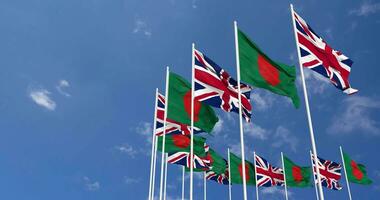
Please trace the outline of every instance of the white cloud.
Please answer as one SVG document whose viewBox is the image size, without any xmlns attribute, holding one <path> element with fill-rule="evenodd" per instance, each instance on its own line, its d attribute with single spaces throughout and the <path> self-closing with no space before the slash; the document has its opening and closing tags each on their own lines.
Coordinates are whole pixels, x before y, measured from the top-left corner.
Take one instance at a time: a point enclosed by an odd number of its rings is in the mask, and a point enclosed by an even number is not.
<svg viewBox="0 0 380 200">
<path fill-rule="evenodd" d="M 277 148 L 281 147 L 285 145 L 289 146 L 291 149 L 291 150 L 295 152 L 299 141 L 298 141 L 297 137 L 296 137 L 293 135 L 291 133 L 288 129 L 282 126 L 278 126 L 276 130 L 274 136 L 274 143 L 272 143 L 272 146 Z"/>
<path fill-rule="evenodd" d="M 85 189 L 89 191 L 96 191 L 100 189 L 100 183 L 97 181 L 92 181 L 91 179 L 86 176 L 82 178 L 84 179 L 83 180 L 85 185 Z"/>
<path fill-rule="evenodd" d="M 380 178 L 380 170 L 375 170 L 374 173 L 377 178 Z"/>
<path fill-rule="evenodd" d="M 32 100 L 38 105 L 43 107 L 51 111 L 54 111 L 56 107 L 56 103 L 49 97 L 50 93 L 48 90 L 44 89 L 31 89 L 29 95 Z"/>
<path fill-rule="evenodd" d="M 327 28 L 327 30 L 326 28 L 324 32 L 329 39 L 333 39 L 332 28 Z"/>
<path fill-rule="evenodd" d="M 224 120 L 221 118 L 219 118 L 219 120 L 215 125 L 213 131 L 214 134 L 217 135 L 223 131 L 223 126 Z"/>
<path fill-rule="evenodd" d="M 68 97 L 72 96 L 68 93 L 64 91 L 64 89 L 70 87 L 70 85 L 68 81 L 66 80 L 60 80 L 57 86 L 56 87 L 57 91 L 62 95 Z"/>
<path fill-rule="evenodd" d="M 196 9 L 198 7 L 197 4 L 197 0 L 192 0 L 192 8 Z"/>
<path fill-rule="evenodd" d="M 269 131 L 263 128 L 256 124 L 250 123 L 244 123 L 243 125 L 244 133 L 247 135 L 256 139 L 265 140 L 267 139 L 269 135 Z"/>
<path fill-rule="evenodd" d="M 146 36 L 146 37 L 150 37 L 152 36 L 152 32 L 151 31 L 148 27 L 147 23 L 141 19 L 136 19 L 135 21 L 135 25 L 133 31 L 131 31 L 135 34 L 141 33 L 142 34 Z"/>
<path fill-rule="evenodd" d="M 124 180 L 125 183 L 128 184 L 134 184 L 139 183 L 142 181 L 140 180 L 142 179 L 138 178 L 125 177 Z"/>
<path fill-rule="evenodd" d="M 380 3 L 374 3 L 367 1 L 363 1 L 359 8 L 351 10 L 349 13 L 352 14 L 354 14 L 358 16 L 367 16 L 371 14 L 374 14 L 380 11 Z"/>
<path fill-rule="evenodd" d="M 308 91 L 314 94 L 325 94 L 325 91 L 327 87 L 333 87 L 331 83 L 330 84 L 330 80 L 321 75 L 320 74 L 308 69 L 304 69 L 304 74 L 307 87 Z M 300 78 L 298 80 L 299 87 L 297 88 L 302 88 L 302 82 Z"/>
<path fill-rule="evenodd" d="M 127 144 L 122 144 L 124 145 L 116 146 L 115 145 L 115 149 L 119 151 L 120 153 L 127 154 L 129 157 L 134 158 L 137 153 L 138 153 L 131 145 Z"/>
<path fill-rule="evenodd" d="M 338 111 L 339 115 L 335 115 L 333 118 L 332 123 L 328 129 L 328 133 L 335 134 L 337 135 L 350 133 L 355 131 L 361 134 L 368 133 L 374 135 L 379 135 L 380 133 L 379 123 L 371 117 L 371 111 L 380 110 L 380 101 L 372 99 L 368 97 L 354 96 L 350 96 L 343 102 L 343 106 Z"/>
<path fill-rule="evenodd" d="M 272 106 L 274 99 L 272 98 L 268 95 L 263 94 L 255 91 L 254 90 L 251 94 L 251 98 L 253 103 L 252 103 L 254 107 L 253 108 L 254 111 L 259 110 L 257 111 L 261 111 L 266 110 Z"/>
<path fill-rule="evenodd" d="M 141 135 L 145 137 L 146 137 L 147 143 L 150 144 L 152 143 L 152 136 L 153 132 L 152 127 L 152 123 L 146 122 L 141 122 L 135 129 L 136 132 Z"/>
<path fill-rule="evenodd" d="M 271 199 L 275 198 L 276 195 L 278 198 L 279 199 L 283 199 L 285 195 L 285 191 L 283 187 L 280 188 L 276 187 L 265 187 L 260 190 L 260 191 L 263 195 L 267 195 L 271 196 Z M 288 189 L 288 196 L 291 196 L 292 194 Z"/>
</svg>

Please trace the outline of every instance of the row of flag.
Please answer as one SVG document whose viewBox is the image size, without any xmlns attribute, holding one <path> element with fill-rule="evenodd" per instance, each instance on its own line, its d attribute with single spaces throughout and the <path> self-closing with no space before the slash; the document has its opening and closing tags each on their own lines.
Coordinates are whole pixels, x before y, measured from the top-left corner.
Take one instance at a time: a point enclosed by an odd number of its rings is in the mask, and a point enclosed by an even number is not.
<svg viewBox="0 0 380 200">
<path fill-rule="evenodd" d="M 283 186 L 286 181 L 288 187 L 307 187 L 313 185 L 312 179 L 312 174 L 316 174 L 315 168 L 318 167 L 321 175 L 321 182 L 322 186 L 335 190 L 341 190 L 342 186 L 338 182 L 341 178 L 341 173 L 342 165 L 338 163 L 318 157 L 317 165 L 314 163 L 313 154 L 310 153 L 313 167 L 307 167 L 298 165 L 287 157 L 283 155 L 283 168 L 277 167 L 271 164 L 264 158 L 255 153 L 253 163 L 247 160 L 245 161 L 246 174 L 245 178 L 248 185 L 256 185 L 260 187 Z M 229 153 L 229 161 L 224 158 L 208 146 L 204 137 L 194 136 L 194 160 L 193 164 L 195 171 L 200 172 L 206 171 L 206 176 L 208 180 L 212 180 L 224 185 L 228 185 L 231 180 L 231 184 L 242 184 L 243 176 L 241 169 L 242 165 L 241 158 L 232 153 Z M 165 152 L 168 153 L 168 163 L 181 165 L 190 168 L 190 137 L 185 135 L 177 134 L 166 136 L 165 145 L 166 145 Z M 346 153 L 342 152 L 342 158 L 347 174 L 347 181 L 365 185 L 373 183 L 367 175 L 365 166 L 356 162 Z M 161 150 L 162 139 L 162 135 L 158 139 L 158 149 Z"/>
<path fill-rule="evenodd" d="M 261 88 L 289 98 L 297 109 L 300 105 L 300 99 L 298 95 L 296 84 L 296 71 L 294 66 L 290 66 L 273 60 L 266 54 L 235 24 L 235 39 L 237 55 L 238 75 L 237 81 L 229 73 L 200 51 L 192 47 L 193 71 L 191 83 L 176 73 L 168 72 L 167 77 L 166 96 L 156 92 L 155 127 L 152 148 L 152 159 L 157 155 L 153 155 L 153 148 L 166 153 L 168 163 L 183 165 L 190 172 L 204 172 L 207 179 L 216 181 L 221 184 L 240 184 L 261 187 L 279 186 L 300 187 L 314 186 L 313 182 L 328 188 L 338 190 L 342 188 L 338 181 L 341 177 L 341 164 L 317 157 L 313 135 L 312 138 L 313 154 L 311 153 L 313 167 L 301 167 L 282 155 L 283 167 L 275 167 L 262 157 L 255 154 L 253 164 L 244 158 L 243 141 L 242 145 L 242 159 L 232 153 L 228 153 L 228 161 L 206 144 L 206 138 L 193 135 L 200 133 L 211 133 L 219 119 L 212 107 L 225 111 L 238 113 L 240 118 L 250 123 L 252 116 L 252 106 L 250 102 L 250 94 L 253 88 Z M 339 51 L 332 49 L 292 8 L 292 16 L 295 36 L 299 55 L 300 66 L 310 69 L 328 78 L 333 85 L 347 94 L 355 94 L 358 90 L 351 87 L 348 79 L 351 69 L 352 61 Z M 355 162 L 347 154 L 342 153 L 343 162 L 347 173 L 346 177 L 348 181 L 361 184 L 370 184 L 371 180 L 367 177 L 365 167 Z M 316 176 L 311 182 L 312 173 Z M 151 190 L 149 197 L 153 198 Z M 312 130 L 311 123 L 308 124 Z M 311 120 L 308 114 L 309 123 Z"/>
</svg>

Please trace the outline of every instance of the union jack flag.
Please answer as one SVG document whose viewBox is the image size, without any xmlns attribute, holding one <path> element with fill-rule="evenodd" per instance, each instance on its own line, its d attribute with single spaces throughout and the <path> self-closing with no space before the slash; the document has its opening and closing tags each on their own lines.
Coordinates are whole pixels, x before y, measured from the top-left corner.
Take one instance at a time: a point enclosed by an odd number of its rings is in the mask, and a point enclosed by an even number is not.
<svg viewBox="0 0 380 200">
<path fill-rule="evenodd" d="M 229 183 L 229 174 L 228 167 L 227 167 L 225 172 L 221 174 L 219 174 L 211 170 L 207 171 L 206 174 L 206 179 L 208 180 L 212 180 L 220 184 L 228 185 Z M 226 164 L 227 166 L 227 162 L 226 160 Z"/>
<path fill-rule="evenodd" d="M 165 96 L 159 93 L 158 92 L 157 103 L 157 107 L 156 128 L 156 135 L 158 136 L 162 136 L 164 131 L 164 123 L 165 103 Z M 191 131 L 191 126 L 186 125 L 167 118 L 166 121 L 166 134 L 168 135 L 175 134 L 190 135 Z M 194 127 L 194 134 L 200 133 L 204 131 L 196 127 Z"/>
<path fill-rule="evenodd" d="M 168 153 L 167 163 L 182 165 L 188 168 L 190 168 L 191 162 L 191 156 L 190 152 L 176 152 L 172 153 Z M 207 156 L 203 157 L 197 156 L 199 155 L 194 154 L 193 156 L 194 160 L 193 164 L 193 168 L 196 169 L 204 170 L 205 171 L 210 169 L 211 161 Z M 209 145 L 205 145 L 205 152 L 207 153 L 209 149 Z"/>
<path fill-rule="evenodd" d="M 195 62 L 194 70 L 195 72 L 195 98 L 199 101 L 203 102 L 214 107 L 220 108 L 227 112 L 234 112 L 239 113 L 238 86 L 237 81 L 232 78 L 225 70 L 220 67 L 210 59 L 203 54 L 197 50 L 194 50 Z M 250 121 L 252 108 L 250 102 L 250 95 L 251 87 L 245 84 L 241 84 L 241 95 L 242 115 L 248 123 Z"/>
<path fill-rule="evenodd" d="M 283 169 L 276 167 L 273 166 L 269 163 L 263 158 L 257 155 L 255 155 L 255 164 L 257 180 L 257 186 L 267 187 L 276 186 L 283 186 L 284 184 L 284 176 Z"/>
<path fill-rule="evenodd" d="M 357 92 L 359 90 L 351 88 L 349 81 L 349 76 L 353 62 L 353 61 L 339 51 L 332 49 L 321 37 L 317 35 L 307 23 L 295 12 L 293 11 L 296 29 L 295 31 L 301 56 L 300 61 L 303 67 L 309 68 L 318 73 L 330 79 L 330 81 L 333 85 L 347 94 L 352 94 Z"/>
<path fill-rule="evenodd" d="M 341 165 L 332 161 L 321 159 L 323 158 L 318 157 L 318 166 L 320 174 L 322 187 L 323 186 L 334 190 L 341 190 L 342 186 L 338 182 L 341 177 Z M 316 173 L 316 169 L 314 159 L 314 155 L 311 155 L 312 160 L 313 164 L 313 169 L 315 177 L 316 182 L 317 184 L 318 178 Z"/>
</svg>

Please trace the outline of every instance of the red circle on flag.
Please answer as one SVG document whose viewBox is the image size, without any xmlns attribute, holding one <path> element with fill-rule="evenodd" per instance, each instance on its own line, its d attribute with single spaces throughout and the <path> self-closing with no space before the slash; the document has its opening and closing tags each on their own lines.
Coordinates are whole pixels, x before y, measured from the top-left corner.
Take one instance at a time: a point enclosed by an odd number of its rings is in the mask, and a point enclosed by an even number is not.
<svg viewBox="0 0 380 200">
<path fill-rule="evenodd" d="M 189 90 L 183 97 L 184 107 L 185 105 L 185 110 L 188 115 L 188 116 L 191 120 L 191 90 Z M 199 119 L 199 112 L 201 108 L 201 103 L 198 101 L 194 100 L 194 122 L 197 122 Z"/>
<path fill-rule="evenodd" d="M 292 172 L 293 178 L 295 182 L 300 182 L 303 180 L 302 171 L 301 173 L 301 168 L 298 166 L 292 166 Z"/>
<path fill-rule="evenodd" d="M 275 86 L 279 84 L 281 82 L 279 78 L 279 72 L 264 56 L 260 55 L 258 55 L 258 68 L 260 75 L 264 78 L 267 83 L 273 86 Z"/>
<path fill-rule="evenodd" d="M 180 148 L 186 148 L 190 146 L 190 138 L 186 136 L 177 134 L 176 135 L 172 135 L 172 138 L 174 145 Z"/>
<path fill-rule="evenodd" d="M 248 182 L 250 178 L 249 171 L 249 167 L 247 163 L 245 165 L 245 170 L 246 176 L 245 178 L 247 182 Z M 239 164 L 238 169 L 241 177 L 243 177 L 242 164 L 243 163 Z"/>
<path fill-rule="evenodd" d="M 356 162 L 352 160 L 351 159 L 351 163 L 350 164 L 352 168 L 352 173 L 356 179 L 360 181 L 363 177 L 364 176 L 362 172 L 359 168 Z"/>
</svg>

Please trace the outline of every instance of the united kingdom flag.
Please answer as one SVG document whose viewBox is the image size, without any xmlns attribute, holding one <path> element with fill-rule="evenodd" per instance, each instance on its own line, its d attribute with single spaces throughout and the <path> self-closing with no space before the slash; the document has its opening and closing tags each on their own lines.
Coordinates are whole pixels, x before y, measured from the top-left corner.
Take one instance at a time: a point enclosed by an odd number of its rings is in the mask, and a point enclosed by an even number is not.
<svg viewBox="0 0 380 200">
<path fill-rule="evenodd" d="M 293 12 L 294 16 L 296 30 L 295 30 L 298 43 L 297 45 L 299 48 L 301 56 L 300 61 L 303 67 L 309 68 L 318 73 L 330 79 L 330 81 L 333 85 L 347 94 L 352 94 L 357 92 L 359 90 L 351 88 L 349 81 L 349 77 L 353 61 L 339 51 L 332 49 L 321 37 L 317 35 L 307 23 L 295 12 Z"/>
<path fill-rule="evenodd" d="M 167 163 L 182 165 L 188 168 L 190 168 L 191 162 L 191 156 L 190 152 L 187 152 L 183 151 L 185 152 L 180 152 L 168 153 Z M 204 170 L 205 171 L 210 169 L 211 161 L 207 156 L 201 157 L 195 154 L 193 156 L 194 160 L 193 164 L 193 168 L 196 169 Z M 209 146 L 207 145 L 204 146 L 206 154 L 209 150 Z"/>
<path fill-rule="evenodd" d="M 165 96 L 159 93 L 158 92 L 157 101 L 157 107 L 156 128 L 156 135 L 158 136 L 162 136 L 164 132 L 164 123 L 165 103 Z M 180 123 L 170 119 L 166 119 L 166 134 L 175 134 L 190 135 L 191 129 L 191 127 L 185 124 Z M 195 134 L 203 132 L 202 130 L 196 127 L 194 127 L 194 134 Z"/>
<path fill-rule="evenodd" d="M 269 163 L 263 158 L 255 154 L 255 164 L 257 180 L 257 186 L 267 187 L 276 186 L 283 186 L 284 184 L 284 176 L 283 169 L 276 167 L 273 166 Z"/>
<path fill-rule="evenodd" d="M 211 170 L 207 171 L 206 174 L 206 179 L 208 180 L 212 180 L 220 184 L 227 185 L 229 184 L 229 174 L 228 167 L 227 167 L 225 172 L 221 174 L 219 174 Z M 226 164 L 227 166 L 227 162 L 226 160 Z"/>
<path fill-rule="evenodd" d="M 195 62 L 194 71 L 195 69 L 195 98 L 199 101 L 203 102 L 214 107 L 220 108 L 228 112 L 234 112 L 239 113 L 238 86 L 237 81 L 232 78 L 225 70 L 220 67 L 210 59 L 203 54 L 197 50 L 194 50 Z M 252 108 L 250 102 L 250 95 L 251 87 L 245 84 L 241 84 L 241 96 L 242 114 L 245 119 L 249 122 L 251 117 L 251 112 Z"/>
<path fill-rule="evenodd" d="M 318 166 L 320 174 L 322 187 L 323 186 L 334 190 L 341 190 L 342 186 L 338 182 L 341 177 L 341 165 L 332 161 L 326 160 L 323 159 L 318 157 Z M 311 155 L 312 160 L 313 164 L 313 169 L 315 177 L 316 182 L 316 184 L 318 179 L 317 176 L 314 158 L 314 155 Z"/>
</svg>

